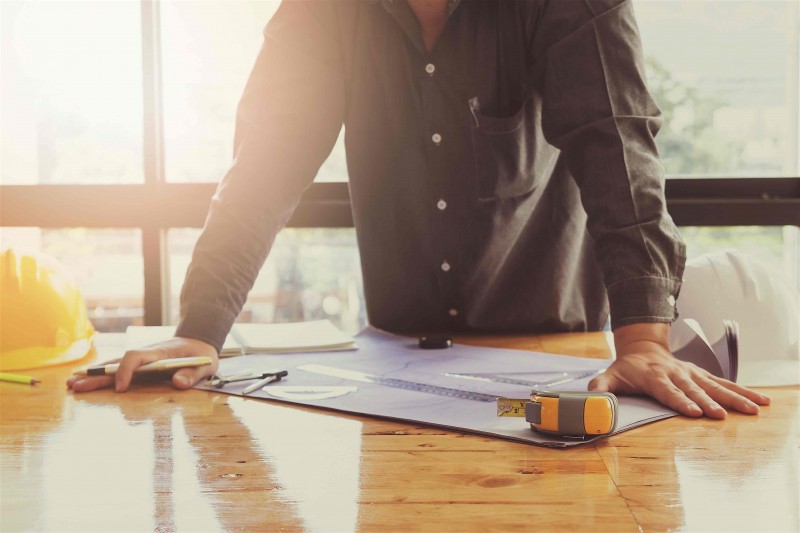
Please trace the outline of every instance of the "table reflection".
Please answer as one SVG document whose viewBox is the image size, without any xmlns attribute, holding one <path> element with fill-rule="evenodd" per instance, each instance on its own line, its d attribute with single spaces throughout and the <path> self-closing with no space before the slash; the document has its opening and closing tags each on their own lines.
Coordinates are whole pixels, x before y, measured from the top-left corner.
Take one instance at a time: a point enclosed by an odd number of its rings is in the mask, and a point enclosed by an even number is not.
<svg viewBox="0 0 800 533">
<path fill-rule="evenodd" d="M 785 435 L 758 437 L 756 428 L 747 433 L 747 425 L 737 425 L 730 431 L 721 431 L 722 435 L 709 439 L 707 450 L 700 454 L 697 450 L 677 448 L 675 452 L 675 470 L 680 487 L 680 500 L 687 529 L 700 531 L 797 531 L 800 527 L 800 498 L 797 481 L 800 477 L 798 465 L 797 443 L 789 441 Z M 731 505 L 741 500 L 743 494 L 747 494 L 747 505 Z M 739 438 L 725 433 L 744 433 Z M 793 423 L 796 429 L 797 423 L 796 416 Z M 796 434 L 796 430 L 787 433 Z"/>
<path fill-rule="evenodd" d="M 683 529 L 695 531 L 795 531 L 800 529 L 800 498 L 797 481 L 800 476 L 796 439 L 798 424 L 796 397 L 785 396 L 786 402 L 775 402 L 755 417 L 733 413 L 724 421 L 676 418 L 632 430 L 596 446 L 616 486 L 639 523 L 654 530 Z"/>
<path fill-rule="evenodd" d="M 229 404 L 233 412 L 250 430 L 266 461 L 270 463 L 273 477 L 280 486 L 278 497 L 293 504 L 305 530 L 314 532 L 355 531 L 358 515 L 362 422 L 298 409 L 291 409 L 261 401 L 231 398 Z"/>
<path fill-rule="evenodd" d="M 43 474 L 34 483 L 42 485 L 38 528 L 65 530 L 217 530 L 238 527 L 270 528 L 270 524 L 291 524 L 308 531 L 354 531 L 358 517 L 361 422 L 263 402 L 197 392 L 207 400 L 178 403 L 174 395 L 195 394 L 169 391 L 165 394 L 140 394 L 134 402 L 110 392 L 65 397 L 60 427 L 44 438 L 41 468 L 30 469 Z"/>
<path fill-rule="evenodd" d="M 84 530 L 102 528 L 119 529 L 122 524 L 132 530 L 152 530 L 154 526 L 155 506 L 153 484 L 153 424 L 128 424 L 115 406 L 96 406 L 66 398 L 63 418 L 70 422 L 47 437 L 42 450 L 41 462 L 42 503 L 39 528 L 50 530 Z"/>
</svg>

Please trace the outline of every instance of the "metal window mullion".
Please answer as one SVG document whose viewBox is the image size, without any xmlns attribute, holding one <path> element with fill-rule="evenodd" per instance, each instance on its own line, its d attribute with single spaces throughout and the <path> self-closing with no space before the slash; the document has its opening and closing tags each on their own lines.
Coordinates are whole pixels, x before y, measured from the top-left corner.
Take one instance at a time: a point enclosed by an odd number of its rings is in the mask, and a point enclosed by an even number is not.
<svg viewBox="0 0 800 533">
<path fill-rule="evenodd" d="M 792 123 L 789 133 L 789 145 L 793 151 L 791 155 L 793 162 L 790 172 L 800 175 L 800 3 L 795 3 L 793 7 L 795 23 L 793 26 L 794 32 L 794 42 L 791 48 L 788 60 L 789 70 L 788 74 L 789 78 L 788 86 L 789 110 Z"/>
<path fill-rule="evenodd" d="M 143 136 L 144 174 L 145 188 L 151 191 L 151 196 L 155 197 L 160 186 L 165 180 L 161 62 L 160 23 L 159 4 L 157 0 L 142 0 L 141 7 L 143 90 Z M 144 256 L 144 325 L 162 325 L 165 321 L 169 296 L 168 285 L 169 276 L 167 258 L 165 252 L 165 231 L 142 220 L 141 226 L 142 236 L 142 252 Z"/>
<path fill-rule="evenodd" d="M 141 231 L 144 278 L 144 324 L 150 326 L 161 325 L 165 323 L 164 314 L 163 296 L 165 295 L 164 286 L 165 275 L 162 263 L 166 256 L 164 248 L 165 244 L 164 234 L 165 230 L 155 227 L 142 227 Z"/>
</svg>

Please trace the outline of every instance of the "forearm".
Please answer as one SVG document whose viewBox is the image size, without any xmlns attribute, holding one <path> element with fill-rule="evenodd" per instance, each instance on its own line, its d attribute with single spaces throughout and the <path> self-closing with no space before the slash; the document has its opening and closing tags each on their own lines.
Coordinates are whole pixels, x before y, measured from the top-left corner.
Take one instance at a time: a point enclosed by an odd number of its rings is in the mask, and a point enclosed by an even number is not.
<svg viewBox="0 0 800 533">
<path fill-rule="evenodd" d="M 676 318 L 675 301 L 678 297 L 685 258 L 685 247 L 666 208 L 664 193 L 664 171 L 658 159 L 655 137 L 661 123 L 660 111 L 646 88 L 644 60 L 631 1 L 617 2 L 554 2 L 550 4 L 550 19 L 544 21 L 551 32 L 561 24 L 578 16 L 571 12 L 584 5 L 586 21 L 546 48 L 539 60 L 543 73 L 540 80 L 543 103 L 542 125 L 548 141 L 561 150 L 570 171 L 580 189 L 582 204 L 588 216 L 587 226 L 594 241 L 595 252 L 607 289 L 613 329 L 639 323 L 670 323 Z"/>
<path fill-rule="evenodd" d="M 289 219 L 303 191 L 310 185 L 324 160 L 330 153 L 343 123 L 345 104 L 345 87 L 335 4 L 326 2 L 284 2 L 264 30 L 264 40 L 237 108 L 233 164 L 214 195 L 206 225 L 195 249 L 181 296 L 181 319 L 177 334 L 211 343 L 219 350 L 231 325 L 240 311 L 277 234 Z"/>
<path fill-rule="evenodd" d="M 253 206 L 245 207 L 232 202 L 225 204 L 212 206 L 205 228 L 195 247 L 180 296 L 181 316 L 176 335 L 201 340 L 210 344 L 220 351 L 230 328 L 241 310 L 282 224 Z M 287 217 L 291 209 L 287 209 Z"/>
</svg>

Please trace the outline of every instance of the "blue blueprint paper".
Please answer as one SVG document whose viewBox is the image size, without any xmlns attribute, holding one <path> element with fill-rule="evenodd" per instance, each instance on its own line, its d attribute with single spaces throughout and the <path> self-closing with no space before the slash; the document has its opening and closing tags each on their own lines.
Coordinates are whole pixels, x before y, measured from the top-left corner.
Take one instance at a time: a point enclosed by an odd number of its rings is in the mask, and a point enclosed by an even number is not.
<svg viewBox="0 0 800 533">
<path fill-rule="evenodd" d="M 276 354 L 252 354 L 221 360 L 218 374 L 225 375 L 246 369 L 264 372 L 271 370 L 288 370 L 288 376 L 275 385 L 316 387 L 329 386 L 357 386 L 357 390 L 341 396 L 316 400 L 278 399 L 260 389 L 247 396 L 410 422 L 434 425 L 451 429 L 550 447 L 568 447 L 602 438 L 563 439 L 534 432 L 523 418 L 496 416 L 496 402 L 486 402 L 457 398 L 322 375 L 301 370 L 296 367 L 313 364 L 424 384 L 487 394 L 499 397 L 528 398 L 532 388 L 528 386 L 453 377 L 446 374 L 490 374 L 534 381 L 550 381 L 561 372 L 567 372 L 571 377 L 607 368 L 611 361 L 505 349 L 457 345 L 445 350 L 424 350 L 419 348 L 416 339 L 394 335 L 369 327 L 356 337 L 359 350 L 348 352 Z M 651 422 L 677 415 L 673 411 L 649 399 L 640 397 L 620 397 L 617 433 Z M 551 390 L 586 390 L 592 376 L 562 384 L 541 388 Z M 251 382 L 230 383 L 220 390 L 202 385 L 197 388 L 237 395 Z"/>
</svg>

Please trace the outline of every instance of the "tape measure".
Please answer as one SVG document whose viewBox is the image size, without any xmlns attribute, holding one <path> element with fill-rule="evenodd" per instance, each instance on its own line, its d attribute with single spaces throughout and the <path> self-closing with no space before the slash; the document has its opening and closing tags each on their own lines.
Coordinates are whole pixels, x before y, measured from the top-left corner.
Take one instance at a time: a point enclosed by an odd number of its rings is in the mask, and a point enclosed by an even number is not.
<svg viewBox="0 0 800 533">
<path fill-rule="evenodd" d="M 530 399 L 497 398 L 497 416 L 505 416 L 524 417 L 534 430 L 544 433 L 567 437 L 580 437 L 609 435 L 616 429 L 618 414 L 618 402 L 615 394 L 604 392 L 567 391 L 550 392 L 533 390 Z"/>
</svg>

